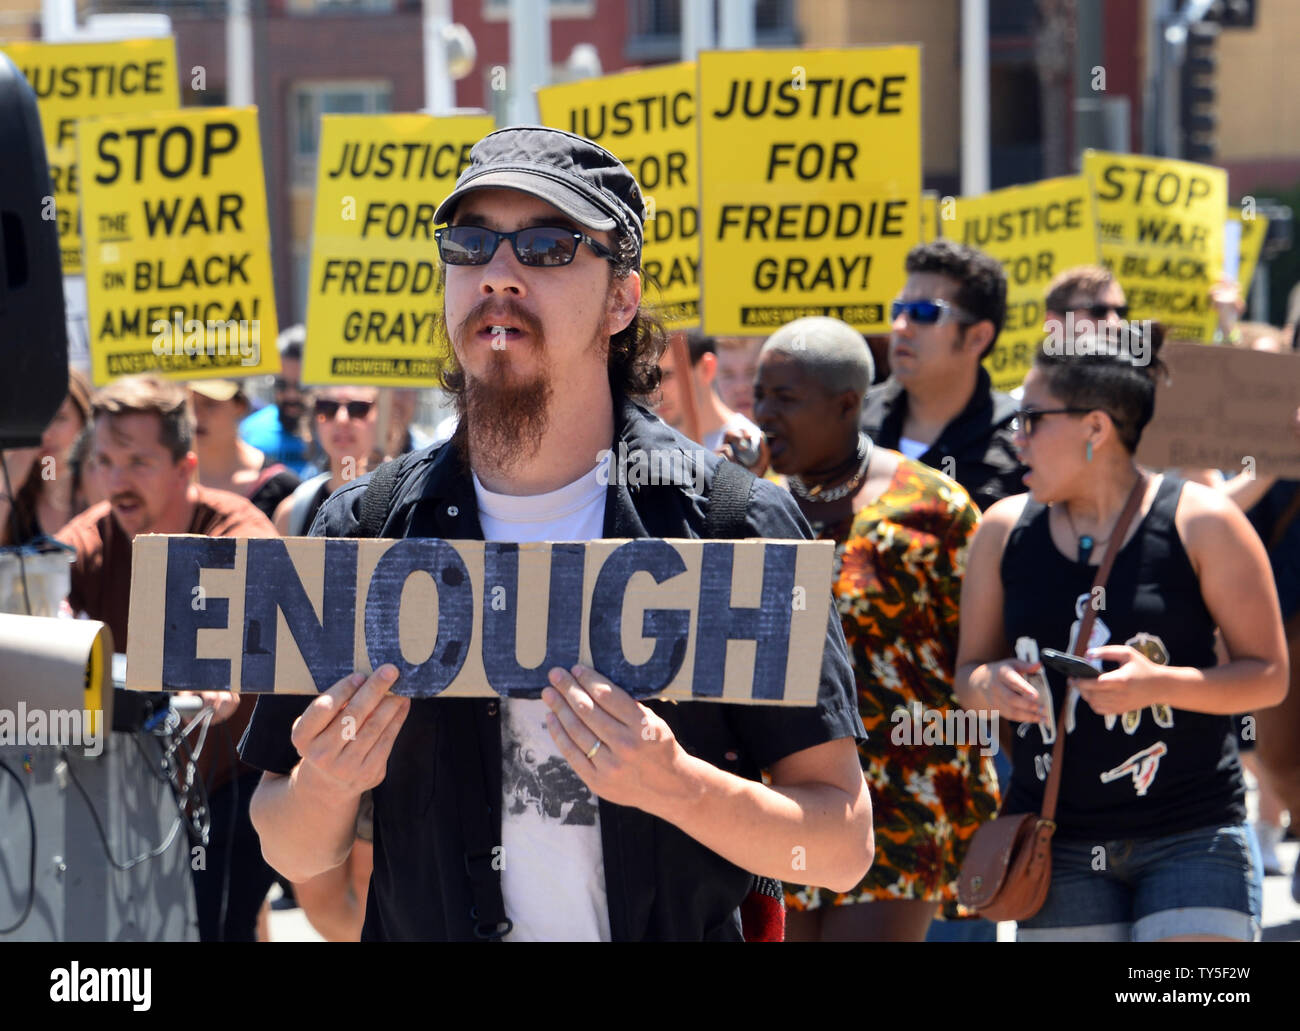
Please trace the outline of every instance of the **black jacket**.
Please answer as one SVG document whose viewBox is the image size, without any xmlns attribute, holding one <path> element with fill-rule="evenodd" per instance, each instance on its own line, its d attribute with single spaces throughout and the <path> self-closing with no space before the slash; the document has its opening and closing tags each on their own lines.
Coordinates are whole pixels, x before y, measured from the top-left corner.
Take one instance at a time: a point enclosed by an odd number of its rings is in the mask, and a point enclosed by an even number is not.
<svg viewBox="0 0 1300 1031">
<path fill-rule="evenodd" d="M 947 425 L 937 439 L 919 460 L 959 481 L 982 512 L 1001 498 L 1024 492 L 1023 469 L 1014 445 L 1011 425 L 1018 403 L 1008 395 L 994 391 L 987 371 L 981 365 L 974 392 L 964 410 Z M 898 450 L 907 411 L 908 396 L 900 384 L 893 378 L 868 391 L 860 424 L 878 446 Z"/>
<path fill-rule="evenodd" d="M 362 940 L 472 940 L 471 895 L 458 804 L 464 777 L 482 777 L 499 843 L 502 764 L 499 704 L 492 699 L 424 699 L 415 701 L 390 755 L 386 780 L 374 790 L 374 869 Z M 599 801 L 610 929 L 614 940 L 740 939 L 739 909 L 753 878 L 671 825 L 640 810 Z M 849 655 L 827 584 L 827 632 L 817 706 L 801 708 L 721 704 L 651 702 L 687 751 L 722 769 L 756 781 L 762 769 L 792 753 L 841 737 L 864 738 Z M 483 539 L 472 482 L 452 444 L 406 455 L 382 536 Z M 685 485 L 630 486 L 609 484 L 603 534 L 608 538 L 700 538 L 708 502 Z M 262 696 L 240 749 L 245 760 L 261 769 L 287 774 L 299 759 L 289 740 L 290 726 L 309 699 Z M 768 481 L 755 480 L 748 508 L 747 536 L 810 539 L 812 534 L 789 495 Z M 635 404 L 616 400 L 614 448 L 682 449 L 693 463 L 700 454 L 694 445 Z M 357 534 L 359 506 L 366 478 L 336 492 L 322 508 L 311 531 L 316 536 L 351 536 Z M 460 769 L 454 744 L 457 735 L 478 735 L 482 770 Z M 703 458 L 705 495 L 720 459 Z"/>
</svg>

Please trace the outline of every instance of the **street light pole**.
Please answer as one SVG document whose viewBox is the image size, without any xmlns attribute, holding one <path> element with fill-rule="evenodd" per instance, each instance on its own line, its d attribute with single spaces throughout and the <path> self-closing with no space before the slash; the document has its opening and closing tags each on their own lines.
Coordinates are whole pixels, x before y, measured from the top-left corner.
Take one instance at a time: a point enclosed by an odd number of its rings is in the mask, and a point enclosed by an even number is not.
<svg viewBox="0 0 1300 1031">
<path fill-rule="evenodd" d="M 962 0 L 962 166 L 961 187 L 963 195 L 970 196 L 988 192 L 990 178 L 989 153 L 989 73 L 988 50 L 988 0 Z"/>
<path fill-rule="evenodd" d="M 534 90 L 550 83 L 550 36 L 549 3 L 536 0 L 511 0 L 510 11 L 509 36 L 511 61 L 510 98 L 508 109 L 508 122 L 512 125 L 536 124 L 539 120 Z"/>
</svg>

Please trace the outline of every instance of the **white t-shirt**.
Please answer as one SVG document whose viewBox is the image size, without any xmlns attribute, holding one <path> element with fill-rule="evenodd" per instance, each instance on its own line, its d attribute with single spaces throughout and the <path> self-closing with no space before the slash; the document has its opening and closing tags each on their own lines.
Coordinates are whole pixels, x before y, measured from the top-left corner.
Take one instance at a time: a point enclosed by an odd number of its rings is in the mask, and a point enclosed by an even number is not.
<svg viewBox="0 0 1300 1031">
<path fill-rule="evenodd" d="M 502 830 L 503 859 L 502 888 L 505 909 L 514 925 L 507 941 L 610 941 L 610 932 L 597 798 L 573 771 L 555 745 L 544 723 L 550 710 L 541 700 L 514 699 L 501 702 L 503 767 Z M 488 542 L 588 541 L 602 537 L 606 489 L 598 477 L 599 465 L 578 480 L 552 492 L 533 496 L 510 496 L 490 492 L 474 477 L 481 525 Z"/>
<path fill-rule="evenodd" d="M 757 426 L 741 412 L 734 412 L 730 418 L 717 430 L 705 435 L 703 445 L 709 452 L 715 452 L 723 445 L 726 431 L 734 429 L 743 431 L 754 437 L 761 437 L 761 432 Z"/>
<path fill-rule="evenodd" d="M 900 437 L 898 450 L 907 457 L 914 460 L 919 460 L 922 455 L 928 451 L 931 445 L 908 437 Z"/>
</svg>

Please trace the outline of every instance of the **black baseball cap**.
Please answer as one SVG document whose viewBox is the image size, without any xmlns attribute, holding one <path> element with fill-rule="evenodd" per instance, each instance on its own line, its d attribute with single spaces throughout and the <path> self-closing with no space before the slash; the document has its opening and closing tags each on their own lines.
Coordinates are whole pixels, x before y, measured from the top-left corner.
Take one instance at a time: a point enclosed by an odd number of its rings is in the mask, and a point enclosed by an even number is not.
<svg viewBox="0 0 1300 1031">
<path fill-rule="evenodd" d="M 439 205 L 433 220 L 440 225 L 450 222 L 460 201 L 473 190 L 488 188 L 513 189 L 539 198 L 549 203 L 582 226 L 602 231 L 617 230 L 633 238 L 639 260 L 643 239 L 644 205 L 639 185 L 629 170 L 616 156 L 586 138 L 557 129 L 533 126 L 517 126 L 494 131 L 475 144 L 470 153 L 470 164 L 461 175 L 452 193 Z"/>
</svg>

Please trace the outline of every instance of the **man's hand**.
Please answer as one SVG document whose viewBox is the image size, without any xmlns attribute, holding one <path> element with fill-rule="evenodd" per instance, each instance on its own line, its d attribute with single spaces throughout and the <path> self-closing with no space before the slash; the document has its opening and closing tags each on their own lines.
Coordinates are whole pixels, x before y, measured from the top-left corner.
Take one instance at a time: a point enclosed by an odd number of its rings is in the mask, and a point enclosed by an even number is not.
<svg viewBox="0 0 1300 1031">
<path fill-rule="evenodd" d="M 559 668 L 552 669 L 548 678 L 552 686 L 543 690 L 542 699 L 552 711 L 546 720 L 549 732 L 571 767 L 596 795 L 616 804 L 636 807 L 657 816 L 682 803 L 693 791 L 687 768 L 696 761 L 681 748 L 667 722 L 596 672 L 576 665 L 571 673 Z"/>
<path fill-rule="evenodd" d="M 386 663 L 368 677 L 363 673 L 355 673 L 341 680 L 314 700 L 293 724 L 291 740 L 302 759 L 298 773 L 300 783 L 306 778 L 310 787 L 338 798 L 354 799 L 383 781 L 392 747 L 410 709 L 410 699 L 388 693 L 397 676 L 396 667 Z"/>
</svg>

